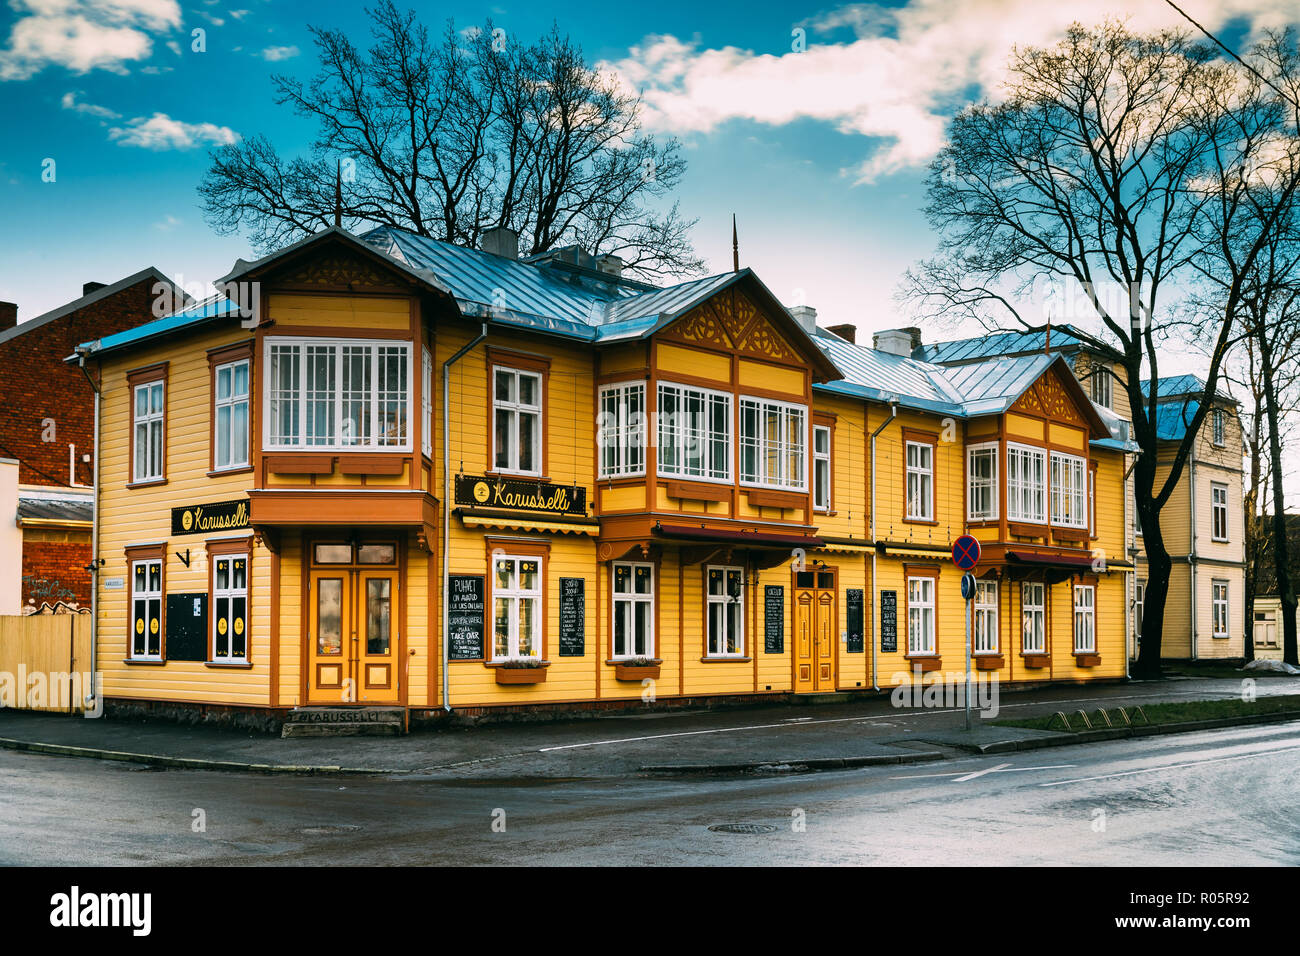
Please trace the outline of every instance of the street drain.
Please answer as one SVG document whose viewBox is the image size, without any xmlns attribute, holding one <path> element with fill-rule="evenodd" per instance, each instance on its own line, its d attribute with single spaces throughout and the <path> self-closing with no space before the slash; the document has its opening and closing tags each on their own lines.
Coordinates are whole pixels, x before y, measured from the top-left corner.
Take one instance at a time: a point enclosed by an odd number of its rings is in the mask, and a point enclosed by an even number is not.
<svg viewBox="0 0 1300 956">
<path fill-rule="evenodd" d="M 765 834 L 775 832 L 777 827 L 770 825 L 739 823 L 733 824 L 723 824 L 711 826 L 707 828 L 713 832 L 752 835 Z"/>
<path fill-rule="evenodd" d="M 306 835 L 331 835 L 358 831 L 362 827 L 355 825 L 319 825 L 301 828 L 299 832 Z"/>
</svg>

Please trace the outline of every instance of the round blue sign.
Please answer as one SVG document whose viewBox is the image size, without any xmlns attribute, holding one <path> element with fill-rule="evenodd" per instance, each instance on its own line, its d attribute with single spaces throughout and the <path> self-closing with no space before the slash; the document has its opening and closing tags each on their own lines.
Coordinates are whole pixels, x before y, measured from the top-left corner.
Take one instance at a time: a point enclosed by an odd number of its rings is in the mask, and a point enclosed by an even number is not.
<svg viewBox="0 0 1300 956">
<path fill-rule="evenodd" d="M 968 601 L 972 600 L 975 594 L 976 586 L 976 579 L 971 573 L 966 573 L 962 575 L 961 584 L 961 592 L 963 599 Z"/>
<path fill-rule="evenodd" d="M 955 540 L 952 551 L 952 560 L 959 569 L 966 571 L 974 569 L 978 564 L 981 554 L 981 548 L 977 539 L 970 535 L 964 533 Z"/>
</svg>

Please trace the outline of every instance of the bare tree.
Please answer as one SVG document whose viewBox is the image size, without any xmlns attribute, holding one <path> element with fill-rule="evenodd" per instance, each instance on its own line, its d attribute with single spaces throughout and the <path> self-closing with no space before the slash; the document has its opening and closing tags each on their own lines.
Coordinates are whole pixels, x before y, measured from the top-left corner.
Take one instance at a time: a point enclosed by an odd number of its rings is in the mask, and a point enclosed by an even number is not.
<svg viewBox="0 0 1300 956">
<path fill-rule="evenodd" d="M 341 31 L 312 27 L 321 69 L 308 81 L 276 75 L 276 103 L 316 123 L 318 133 L 307 156 L 283 157 L 263 134 L 214 151 L 199 190 L 209 223 L 224 235 L 246 229 L 255 247 L 267 252 L 334 222 L 336 173 L 343 179 L 343 215 L 348 224 L 386 225 L 465 245 L 476 245 L 485 229 L 507 225 L 521 234 L 525 254 L 577 243 L 592 254 L 619 254 L 629 270 L 646 277 L 693 274 L 704 267 L 687 237 L 695 221 L 683 219 L 675 203 L 662 209 L 685 170 L 677 140 L 661 141 L 641 131 L 641 101 L 587 64 L 581 50 L 555 28 L 535 43 L 523 45 L 492 25 L 458 32 L 450 21 L 437 35 L 390 0 L 384 0 L 370 15 L 373 44 L 363 52 Z"/>
<path fill-rule="evenodd" d="M 1072 332 L 1115 365 L 1130 406 L 1139 456 L 1132 472 L 1149 568 L 1136 676 L 1159 676 L 1162 627 L 1172 564 L 1158 519 L 1179 480 L 1213 398 L 1243 305 L 1243 289 L 1257 258 L 1300 185 L 1300 160 L 1293 145 L 1297 119 L 1275 88 L 1250 69 L 1222 60 L 1178 30 L 1137 36 L 1120 23 L 1108 22 L 1092 30 L 1075 23 L 1058 46 L 1014 50 L 1003 102 L 973 105 L 957 114 L 928 180 L 928 219 L 941 234 L 938 255 L 910 271 L 900 294 L 934 317 L 977 318 L 989 330 L 1040 331 L 1047 327 L 1041 312 L 1026 313 L 1019 303 L 1054 285 L 1078 294 Z M 1205 390 L 1161 481 L 1157 479 L 1157 411 L 1162 339 L 1186 294 L 1212 274 L 1228 278 L 1212 337 Z M 1269 36 L 1255 53 L 1263 70 L 1288 78 L 1294 66 L 1285 56 L 1267 56 L 1294 42 L 1289 36 Z M 1254 173 L 1265 166 L 1274 172 L 1266 189 Z"/>
</svg>

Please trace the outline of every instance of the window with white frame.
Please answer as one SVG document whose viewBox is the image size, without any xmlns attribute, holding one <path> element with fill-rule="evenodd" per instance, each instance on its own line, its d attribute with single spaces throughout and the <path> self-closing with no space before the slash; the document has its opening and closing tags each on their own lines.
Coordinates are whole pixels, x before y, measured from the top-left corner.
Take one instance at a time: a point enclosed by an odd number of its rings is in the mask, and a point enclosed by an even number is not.
<svg viewBox="0 0 1300 956">
<path fill-rule="evenodd" d="M 1096 469 L 1090 469 L 1088 475 L 1088 522 L 1090 537 L 1097 537 L 1096 508 Z"/>
<path fill-rule="evenodd" d="M 653 564 L 637 562 L 617 562 L 612 565 L 612 608 L 613 620 L 611 658 L 619 660 L 654 657 L 654 615 Z"/>
<path fill-rule="evenodd" d="M 761 486 L 800 491 L 806 490 L 806 476 L 807 410 L 805 406 L 770 400 L 742 396 L 740 400 L 740 479 L 742 484 Z"/>
<path fill-rule="evenodd" d="M 1113 407 L 1113 381 L 1110 371 L 1103 366 L 1093 365 L 1090 374 L 1090 397 L 1093 402 L 1109 409 Z"/>
<path fill-rule="evenodd" d="M 295 340 L 276 337 L 267 339 L 266 444 L 269 449 L 358 450 L 410 451 L 411 388 L 411 347 L 409 343 L 318 338 Z"/>
<path fill-rule="evenodd" d="M 934 445 L 925 442 L 905 441 L 906 467 L 906 519 L 911 520 L 929 521 L 934 519 Z"/>
<path fill-rule="evenodd" d="M 1135 586 L 1134 613 L 1134 633 L 1139 637 L 1141 636 L 1142 622 L 1144 612 L 1145 594 L 1145 590 L 1146 586 L 1144 581 L 1136 581 Z"/>
<path fill-rule="evenodd" d="M 1046 523 L 1046 454 L 1042 449 L 1016 444 L 1008 444 L 1007 457 L 1007 490 L 1008 516 L 1009 520 L 1037 523 Z"/>
<path fill-rule="evenodd" d="M 541 611 L 542 591 L 541 558 L 534 556 L 494 555 L 492 596 L 493 608 L 493 660 L 538 659 L 541 654 Z"/>
<path fill-rule="evenodd" d="M 814 425 L 813 434 L 814 438 L 813 453 L 813 477 L 814 509 L 822 511 L 830 512 L 832 499 L 831 480 L 831 430 L 830 426 Z"/>
<path fill-rule="evenodd" d="M 163 478 L 164 454 L 165 383 L 161 381 L 152 381 L 134 386 L 133 441 L 133 482 L 157 480 Z"/>
<path fill-rule="evenodd" d="M 1024 582 L 1022 586 L 1022 649 L 1024 653 L 1045 653 L 1045 585 L 1040 582 Z"/>
<path fill-rule="evenodd" d="M 1212 604 L 1213 638 L 1226 638 L 1230 636 L 1229 625 L 1229 585 L 1227 581 L 1216 580 L 1212 582 Z"/>
<path fill-rule="evenodd" d="M 909 577 L 907 581 L 908 595 L 908 654 L 913 655 L 933 655 L 935 651 L 935 579 L 931 577 Z"/>
<path fill-rule="evenodd" d="M 745 586 L 743 570 L 739 568 L 710 566 L 706 569 L 707 653 L 709 657 L 744 656 L 743 615 Z"/>
<path fill-rule="evenodd" d="M 645 475 L 645 416 L 645 385 L 642 381 L 603 386 L 600 390 L 598 431 L 599 449 L 599 477 L 605 478 Z"/>
<path fill-rule="evenodd" d="M 527 475 L 540 475 L 542 456 L 542 376 L 539 372 L 494 366 L 493 371 L 493 460 L 494 470 Z"/>
<path fill-rule="evenodd" d="M 711 481 L 730 481 L 732 477 L 732 397 L 729 393 L 661 382 L 657 387 L 658 453 L 658 473 L 662 476 Z"/>
<path fill-rule="evenodd" d="M 973 646 L 973 654 L 997 654 L 999 647 L 998 610 L 998 590 L 996 580 L 977 580 L 972 610 Z"/>
<path fill-rule="evenodd" d="M 249 434 L 249 360 L 241 360 L 216 366 L 214 370 L 214 419 L 213 462 L 216 470 L 246 466 L 249 462 L 248 438 Z"/>
<path fill-rule="evenodd" d="M 433 359 L 430 350 L 422 347 L 421 363 L 422 367 L 421 390 L 421 446 L 422 454 L 426 456 L 432 456 L 433 440 Z"/>
<path fill-rule="evenodd" d="M 246 554 L 214 555 L 212 561 L 213 586 L 212 599 L 212 660 L 218 662 L 246 661 L 247 657 L 247 586 L 248 559 Z"/>
<path fill-rule="evenodd" d="M 1214 408 L 1211 413 L 1212 429 L 1212 443 L 1217 446 L 1222 446 L 1226 444 L 1226 423 L 1224 411 L 1219 408 Z"/>
<path fill-rule="evenodd" d="M 131 571 L 132 629 L 131 660 L 161 660 L 162 646 L 162 561 L 157 559 L 133 560 Z"/>
<path fill-rule="evenodd" d="M 1137 496 L 1136 488 L 1134 488 L 1133 501 L 1133 529 L 1135 535 L 1140 536 L 1143 534 L 1141 524 L 1140 513 L 1138 509 Z"/>
<path fill-rule="evenodd" d="M 1228 485 L 1212 483 L 1211 487 L 1212 491 L 1212 537 L 1214 541 L 1224 542 L 1228 541 Z"/>
<path fill-rule="evenodd" d="M 1087 466 L 1085 458 L 1054 452 L 1051 455 L 1051 520 L 1053 525 L 1085 529 L 1088 525 L 1087 510 Z"/>
<path fill-rule="evenodd" d="M 994 520 L 999 517 L 998 486 L 998 442 L 973 445 L 967 450 L 968 504 L 968 521 Z"/>
<path fill-rule="evenodd" d="M 1073 614 L 1074 618 L 1074 653 L 1096 653 L 1095 614 L 1095 587 L 1091 585 L 1075 585 L 1073 590 L 1074 596 Z"/>
</svg>

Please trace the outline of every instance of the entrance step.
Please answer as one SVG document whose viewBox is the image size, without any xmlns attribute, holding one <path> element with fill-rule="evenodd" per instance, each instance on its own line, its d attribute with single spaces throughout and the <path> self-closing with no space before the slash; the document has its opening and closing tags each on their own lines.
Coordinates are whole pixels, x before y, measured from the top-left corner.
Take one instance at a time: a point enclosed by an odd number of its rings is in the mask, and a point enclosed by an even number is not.
<svg viewBox="0 0 1300 956">
<path fill-rule="evenodd" d="M 796 694 L 793 701 L 799 706 L 816 706 L 825 704 L 842 703 L 846 699 L 845 695 L 834 692 L 809 692 Z"/>
<path fill-rule="evenodd" d="M 400 708 L 368 707 L 319 707 L 295 707 L 289 714 L 282 728 L 281 738 L 300 737 L 402 735 L 404 726 L 404 711 Z"/>
</svg>

